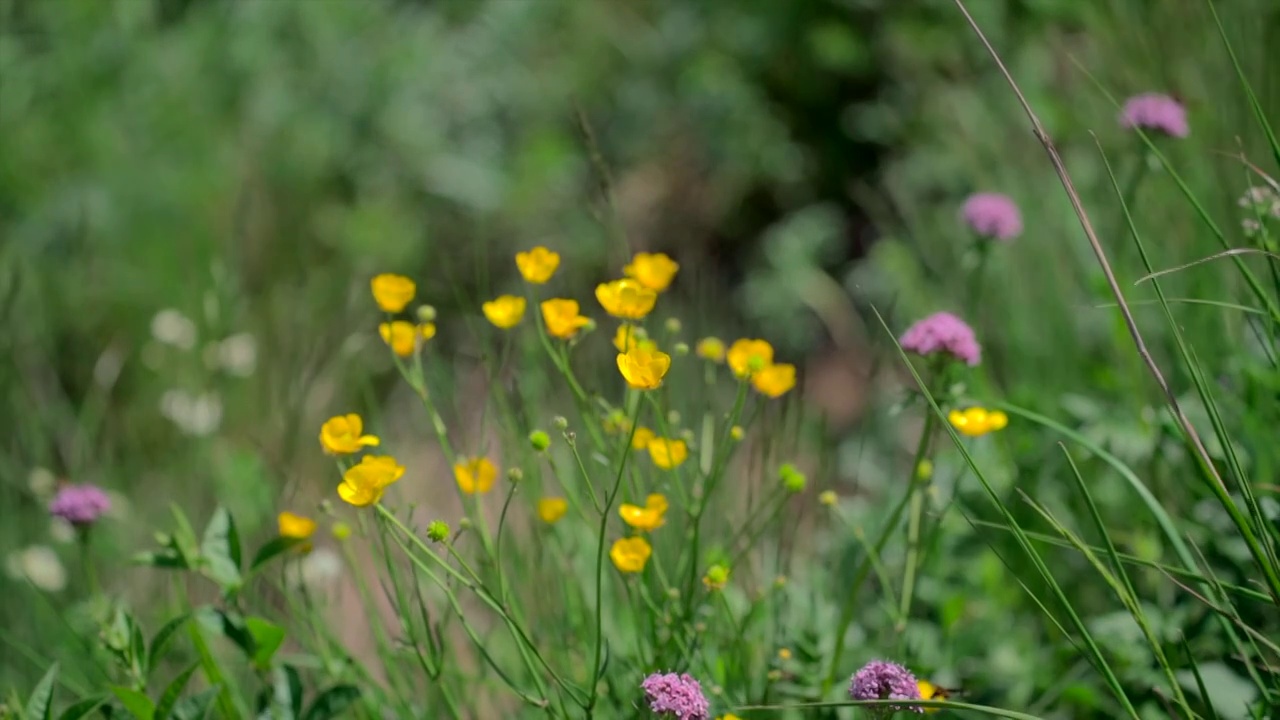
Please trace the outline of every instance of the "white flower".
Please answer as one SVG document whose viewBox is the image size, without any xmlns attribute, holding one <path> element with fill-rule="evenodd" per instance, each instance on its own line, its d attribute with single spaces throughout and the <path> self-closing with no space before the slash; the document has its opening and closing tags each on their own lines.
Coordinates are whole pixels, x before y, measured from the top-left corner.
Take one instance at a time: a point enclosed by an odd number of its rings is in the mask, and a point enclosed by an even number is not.
<svg viewBox="0 0 1280 720">
<path fill-rule="evenodd" d="M 38 588 L 48 592 L 58 592 L 65 588 L 67 581 L 66 572 L 55 551 L 48 546 L 34 545 L 9 554 L 6 560 L 6 569 L 9 576 L 15 579 L 25 578 Z"/>
<path fill-rule="evenodd" d="M 161 396 L 160 413 L 170 420 L 184 433 L 195 436 L 207 436 L 217 430 L 220 425 L 223 410 L 220 398 L 216 393 L 203 393 L 195 398 L 181 389 L 170 389 Z"/>
<path fill-rule="evenodd" d="M 153 318 L 151 324 L 151 334 L 159 342 L 174 346 L 184 350 L 190 350 L 195 346 L 197 337 L 197 330 L 194 322 L 177 310 L 171 308 L 159 311 Z"/>
<path fill-rule="evenodd" d="M 343 564 L 342 560 L 336 552 L 329 548 L 321 547 L 314 550 L 305 557 L 298 563 L 297 574 L 290 577 L 291 585 L 296 586 L 304 585 L 310 590 L 321 591 L 332 585 L 342 574 Z"/>
<path fill-rule="evenodd" d="M 218 358 L 220 366 L 230 374 L 242 377 L 246 377 L 252 375 L 256 369 L 257 355 L 256 341 L 252 334 L 246 333 L 237 333 L 222 340 L 218 347 Z"/>
<path fill-rule="evenodd" d="M 28 485 L 32 493 L 41 498 L 47 498 L 53 495 L 57 484 L 57 479 L 53 472 L 43 467 L 38 467 L 31 470 L 28 477 Z"/>
</svg>

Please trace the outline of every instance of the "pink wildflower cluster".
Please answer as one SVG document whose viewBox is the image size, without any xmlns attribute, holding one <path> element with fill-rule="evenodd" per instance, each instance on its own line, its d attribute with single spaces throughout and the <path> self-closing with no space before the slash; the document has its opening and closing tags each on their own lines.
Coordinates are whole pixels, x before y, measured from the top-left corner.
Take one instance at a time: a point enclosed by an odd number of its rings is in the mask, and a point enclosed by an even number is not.
<svg viewBox="0 0 1280 720">
<path fill-rule="evenodd" d="M 913 324 L 900 338 L 900 344 L 906 350 L 926 357 L 941 353 L 945 353 L 970 366 L 977 366 L 981 358 L 981 350 L 973 330 L 964 321 L 952 314 L 945 312 L 940 312 L 931 315 Z"/>
</svg>

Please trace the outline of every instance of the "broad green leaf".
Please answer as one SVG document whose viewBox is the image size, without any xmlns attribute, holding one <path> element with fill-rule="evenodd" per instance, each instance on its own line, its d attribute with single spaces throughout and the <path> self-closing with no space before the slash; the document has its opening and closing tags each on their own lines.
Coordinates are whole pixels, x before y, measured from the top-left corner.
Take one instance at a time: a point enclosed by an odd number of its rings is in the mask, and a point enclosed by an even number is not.
<svg viewBox="0 0 1280 720">
<path fill-rule="evenodd" d="M 360 697 L 360 690 L 354 685 L 341 684 L 331 687 L 322 693 L 312 704 L 305 713 L 303 720 L 327 720 L 338 717 L 342 713 Z"/>
<path fill-rule="evenodd" d="M 100 696 L 98 697 L 85 699 L 75 703 L 69 707 L 59 716 L 59 720 L 80 720 L 88 715 L 108 700 L 107 696 Z"/>
<path fill-rule="evenodd" d="M 232 591 L 238 588 L 241 582 L 241 552 L 240 541 L 233 518 L 227 509 L 220 506 L 214 512 L 205 530 L 200 550 L 205 564 L 206 573 L 226 591 Z"/>
<path fill-rule="evenodd" d="M 260 547 L 255 554 L 250 566 L 250 572 L 254 572 L 262 566 L 279 555 L 306 541 L 298 538 L 284 537 L 276 537 Z"/>
<path fill-rule="evenodd" d="M 52 709 L 52 698 L 55 682 L 60 666 L 55 662 L 40 680 L 26 703 L 24 713 L 26 720 L 50 720 Z"/>
<path fill-rule="evenodd" d="M 190 618 L 190 614 L 186 613 L 167 622 L 152 638 L 148 652 L 148 667 L 154 668 L 166 649 L 173 636 Z"/>
<path fill-rule="evenodd" d="M 205 606 L 197 610 L 195 614 L 200 625 L 224 637 L 234 643 L 249 657 L 253 657 L 256 649 L 256 643 L 243 618 L 237 614 Z"/>
<path fill-rule="evenodd" d="M 200 667 L 200 662 L 195 662 L 182 672 L 167 686 L 156 707 L 154 718 L 158 720 L 166 720 L 172 711 L 194 672 Z"/>
<path fill-rule="evenodd" d="M 155 709 L 154 703 L 143 693 L 125 686 L 113 685 L 109 688 L 129 713 L 140 720 L 153 720 Z"/>
<path fill-rule="evenodd" d="M 1238 675 L 1222 662 L 1207 662 L 1198 665 L 1199 675 L 1208 693 L 1208 698 L 1202 698 L 1212 705 L 1214 711 L 1224 720 L 1244 720 L 1250 717 L 1249 707 L 1257 698 L 1257 689 L 1252 683 Z M 1179 681 L 1186 690 L 1200 694 L 1200 685 L 1195 673 L 1189 670 L 1179 670 L 1177 673 Z"/>
<path fill-rule="evenodd" d="M 260 669 L 265 669 L 269 667 L 273 656 L 285 639 L 285 632 L 283 628 L 263 618 L 257 617 L 250 617 L 245 619 L 245 625 L 254 642 L 254 651 L 252 655 L 252 662 Z"/>
</svg>

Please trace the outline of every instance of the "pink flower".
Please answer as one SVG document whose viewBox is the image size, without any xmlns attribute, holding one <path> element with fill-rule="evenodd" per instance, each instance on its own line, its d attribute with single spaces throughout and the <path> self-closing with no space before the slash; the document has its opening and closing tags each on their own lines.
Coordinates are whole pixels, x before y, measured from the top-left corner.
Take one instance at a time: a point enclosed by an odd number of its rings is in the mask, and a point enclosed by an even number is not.
<svg viewBox="0 0 1280 720">
<path fill-rule="evenodd" d="M 644 680 L 641 686 L 650 704 L 650 709 L 657 714 L 669 715 L 679 720 L 709 720 L 710 714 L 708 702 L 702 692 L 699 682 L 688 674 L 665 673 L 667 674 L 653 673 Z"/>
<path fill-rule="evenodd" d="M 49 510 L 52 515 L 63 519 L 77 526 L 86 526 L 95 522 L 111 508 L 110 499 L 102 489 L 90 484 L 64 486 L 56 495 L 49 506 Z"/>
<path fill-rule="evenodd" d="M 913 674 L 903 666 L 893 662 L 872 660 L 856 672 L 850 680 L 849 695 L 853 700 L 917 700 L 921 698 L 917 681 Z M 886 717 L 895 711 L 924 712 L 920 706 L 906 704 L 898 705 L 877 706 L 871 709 L 873 716 Z"/>
<path fill-rule="evenodd" d="M 915 323 L 900 337 L 900 344 L 906 350 L 926 357 L 939 353 L 946 353 L 970 366 L 977 366 L 981 358 L 981 349 L 972 330 L 963 320 L 947 312 L 938 312 Z"/>
<path fill-rule="evenodd" d="M 1178 101 L 1167 95 L 1155 93 L 1145 93 L 1131 97 L 1126 101 L 1119 118 L 1120 125 L 1125 128 L 1138 128 L 1158 131 L 1173 137 L 1184 138 L 1189 135 L 1189 127 L 1185 108 Z"/>
<path fill-rule="evenodd" d="M 1008 196 L 997 193 L 977 193 L 970 196 L 965 202 L 962 208 L 962 216 L 964 221 L 975 234 L 981 237 L 1005 241 L 1009 241 L 1021 234 L 1023 227 L 1020 211 L 1014 201 Z"/>
</svg>

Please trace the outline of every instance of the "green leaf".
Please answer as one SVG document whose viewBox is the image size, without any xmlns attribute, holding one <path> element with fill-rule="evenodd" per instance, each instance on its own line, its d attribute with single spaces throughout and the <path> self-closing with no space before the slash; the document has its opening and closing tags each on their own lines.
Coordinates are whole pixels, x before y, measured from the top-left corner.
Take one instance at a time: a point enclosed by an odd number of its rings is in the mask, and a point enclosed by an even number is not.
<svg viewBox="0 0 1280 720">
<path fill-rule="evenodd" d="M 303 720 L 326 720 L 337 717 L 357 700 L 360 696 L 360 690 L 354 685 L 343 684 L 331 687 L 322 693 L 312 704 L 305 713 Z"/>
<path fill-rule="evenodd" d="M 235 590 L 241 583 L 241 550 L 239 536 L 232 516 L 226 508 L 220 506 L 214 512 L 205 530 L 200 549 L 207 575 L 221 586 L 224 591 Z"/>
<path fill-rule="evenodd" d="M 190 613 L 186 613 L 169 621 L 154 635 L 150 643 L 148 654 L 148 667 L 155 667 L 173 636 L 190 618 Z"/>
<path fill-rule="evenodd" d="M 175 705 L 171 714 L 172 720 L 205 720 L 215 699 L 220 691 L 219 687 L 215 686 L 182 700 Z"/>
<path fill-rule="evenodd" d="M 257 571 L 260 567 L 274 558 L 306 541 L 300 538 L 284 537 L 276 537 L 260 547 L 255 554 L 250 566 L 250 573 Z"/>
<path fill-rule="evenodd" d="M 281 664 L 272 669 L 272 685 L 263 689 L 258 698 L 257 711 L 259 718 L 267 718 L 271 720 L 297 720 L 301 714 L 301 708 L 303 689 L 300 676 L 296 668 L 287 664 Z"/>
<path fill-rule="evenodd" d="M 59 716 L 59 720 L 80 720 L 96 709 L 109 699 L 105 696 L 85 699 L 78 702 L 69 707 Z"/>
<path fill-rule="evenodd" d="M 252 655 L 252 660 L 256 667 L 264 670 L 270 667 L 272 658 L 285 639 L 285 632 L 283 628 L 263 618 L 257 617 L 250 617 L 245 620 L 245 625 L 254 642 L 254 651 Z"/>
<path fill-rule="evenodd" d="M 157 705 L 154 716 L 155 720 L 166 720 L 170 714 L 194 672 L 200 667 L 200 662 L 195 662 L 177 676 L 166 688 Z"/>
<path fill-rule="evenodd" d="M 55 662 L 38 683 L 27 702 L 24 711 L 24 715 L 27 720 L 50 720 L 52 709 L 52 698 L 55 682 L 60 666 Z"/>
<path fill-rule="evenodd" d="M 144 694 L 136 690 L 124 686 L 112 685 L 110 689 L 127 711 L 140 720 L 153 720 L 155 709 L 153 702 Z"/>
<path fill-rule="evenodd" d="M 253 658 L 256 648 L 256 643 L 244 620 L 240 615 L 223 611 L 218 609 L 205 606 L 196 611 L 197 621 L 206 628 L 226 638 L 236 645 L 249 657 Z"/>
<path fill-rule="evenodd" d="M 1250 682 L 1241 677 L 1221 662 L 1207 662 L 1198 665 L 1200 680 L 1198 681 L 1195 673 L 1188 670 L 1177 671 L 1178 678 L 1183 687 L 1190 691 L 1199 693 L 1201 680 L 1208 693 L 1208 698 L 1202 698 L 1212 705 L 1213 710 L 1224 720 L 1244 720 L 1250 717 L 1249 706 L 1256 700 L 1258 692 L 1256 687 Z"/>
</svg>

